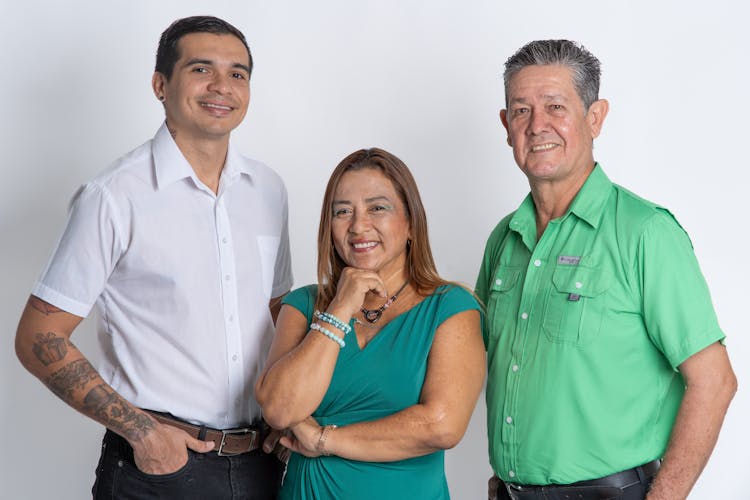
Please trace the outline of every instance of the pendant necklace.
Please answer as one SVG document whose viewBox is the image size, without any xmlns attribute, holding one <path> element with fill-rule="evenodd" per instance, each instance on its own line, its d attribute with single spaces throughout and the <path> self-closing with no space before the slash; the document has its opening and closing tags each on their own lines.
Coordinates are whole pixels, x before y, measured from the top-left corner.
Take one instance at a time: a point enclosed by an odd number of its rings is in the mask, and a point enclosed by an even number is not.
<svg viewBox="0 0 750 500">
<path fill-rule="evenodd" d="M 364 306 L 360 309 L 366 321 L 373 324 L 380 320 L 383 312 L 394 303 L 398 296 L 405 288 L 410 280 L 407 280 L 396 293 L 392 296 L 381 306 L 377 309 L 370 310 L 365 308 Z"/>
</svg>

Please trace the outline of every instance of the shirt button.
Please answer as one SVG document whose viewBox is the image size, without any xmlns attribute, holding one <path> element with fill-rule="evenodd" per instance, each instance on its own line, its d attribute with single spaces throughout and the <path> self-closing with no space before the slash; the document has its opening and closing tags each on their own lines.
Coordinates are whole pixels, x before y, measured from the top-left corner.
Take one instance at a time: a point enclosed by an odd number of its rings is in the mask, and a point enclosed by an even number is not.
<svg viewBox="0 0 750 500">
<path fill-rule="evenodd" d="M 517 372 L 519 370 L 519 366 L 516 364 L 515 363 L 512 367 L 512 371 L 515 372 Z"/>
<path fill-rule="evenodd" d="M 506 417 L 505 421 L 507 422 L 505 423 L 511 424 L 513 421 L 512 417 L 508 416 L 509 417 Z"/>
<path fill-rule="evenodd" d="M 508 473 L 509 477 L 514 478 L 515 476 L 515 472 L 512 470 L 511 469 Z"/>
<path fill-rule="evenodd" d="M 228 318 L 228 320 L 230 323 L 233 322 L 234 318 L 233 315 L 230 315 Z"/>
<path fill-rule="evenodd" d="M 576 282 L 575 285 L 576 288 L 579 289 L 583 286 L 581 282 Z"/>
<path fill-rule="evenodd" d="M 232 357 L 233 362 L 234 361 L 237 361 L 238 357 L 235 353 Z"/>
<path fill-rule="evenodd" d="M 231 277 L 228 273 L 226 276 L 225 274 L 225 279 L 226 281 L 230 281 Z"/>
<path fill-rule="evenodd" d="M 541 266 L 541 260 L 537 259 L 534 261 L 534 265 L 537 267 Z"/>
<path fill-rule="evenodd" d="M 228 238 L 227 237 L 223 237 L 222 240 L 222 242 L 226 244 L 228 242 Z"/>
<path fill-rule="evenodd" d="M 495 284 L 499 286 L 502 285 L 502 279 L 496 279 Z"/>
<path fill-rule="evenodd" d="M 525 313 L 522 313 L 521 317 L 524 321 L 525 320 L 528 318 L 528 313 L 524 312 Z"/>
</svg>

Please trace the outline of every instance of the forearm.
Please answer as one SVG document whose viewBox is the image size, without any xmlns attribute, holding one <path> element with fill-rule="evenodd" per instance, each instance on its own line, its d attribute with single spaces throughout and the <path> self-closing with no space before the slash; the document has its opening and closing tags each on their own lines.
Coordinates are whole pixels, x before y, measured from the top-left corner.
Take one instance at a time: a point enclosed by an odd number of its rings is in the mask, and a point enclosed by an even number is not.
<svg viewBox="0 0 750 500">
<path fill-rule="evenodd" d="M 297 347 L 272 364 L 256 384 L 256 397 L 263 410 L 264 416 L 271 426 L 281 429 L 293 426 L 310 416 L 321 402 L 329 386 L 340 348 L 335 342 L 316 332 L 309 332 Z"/>
<path fill-rule="evenodd" d="M 58 321 L 46 321 L 50 314 L 66 315 L 62 311 L 49 309 L 49 305 L 33 297 L 29 302 L 20 323 L 16 338 L 16 353 L 23 366 L 43 382 L 50 390 L 66 403 L 78 411 L 116 432 L 132 442 L 142 439 L 152 428 L 154 423 L 145 413 L 131 405 L 106 384 L 91 364 L 69 339 L 70 333 L 79 320 L 67 320 L 72 325 L 69 329 L 66 320 Z M 47 307 L 46 312 L 39 310 L 41 306 Z"/>
<path fill-rule="evenodd" d="M 339 427 L 329 433 L 326 439 L 325 451 L 330 454 L 353 460 L 381 462 L 397 461 L 424 455 L 455 446 L 461 439 L 468 423 L 449 416 L 448 412 L 421 404 L 417 404 L 395 414 L 376 420 Z"/>
<path fill-rule="evenodd" d="M 717 440 L 722 423 L 729 404 L 736 390 L 736 380 L 730 371 L 712 384 L 689 384 L 686 391 L 676 419 L 662 465 L 647 496 L 647 500 L 674 500 L 686 498 L 707 462 Z"/>
</svg>

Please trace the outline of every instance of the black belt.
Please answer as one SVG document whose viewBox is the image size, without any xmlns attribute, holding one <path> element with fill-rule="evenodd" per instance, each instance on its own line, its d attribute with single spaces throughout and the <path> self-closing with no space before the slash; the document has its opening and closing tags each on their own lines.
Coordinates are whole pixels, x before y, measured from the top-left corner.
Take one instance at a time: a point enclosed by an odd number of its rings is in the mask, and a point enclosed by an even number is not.
<svg viewBox="0 0 750 500">
<path fill-rule="evenodd" d="M 583 481 L 567 485 L 550 485 L 546 486 L 522 485 L 511 483 L 505 483 L 509 496 L 514 500 L 566 500 L 570 499 L 583 500 L 602 500 L 619 497 L 625 488 L 638 484 L 645 483 L 657 473 L 662 460 L 655 460 L 641 466 L 616 473 L 597 479 Z"/>
</svg>

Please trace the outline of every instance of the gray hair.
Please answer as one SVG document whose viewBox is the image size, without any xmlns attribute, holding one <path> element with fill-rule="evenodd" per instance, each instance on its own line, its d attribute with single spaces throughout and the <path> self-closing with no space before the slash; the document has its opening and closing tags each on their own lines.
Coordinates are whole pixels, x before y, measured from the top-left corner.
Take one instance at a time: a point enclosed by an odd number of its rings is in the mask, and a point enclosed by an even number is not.
<svg viewBox="0 0 750 500">
<path fill-rule="evenodd" d="M 601 71 L 599 60 L 581 44 L 567 40 L 538 40 L 526 44 L 508 59 L 505 64 L 504 81 L 506 100 L 506 106 L 508 105 L 509 83 L 513 76 L 526 67 L 534 65 L 563 65 L 571 70 L 574 85 L 579 96 L 583 102 L 586 111 L 598 98 Z"/>
</svg>

